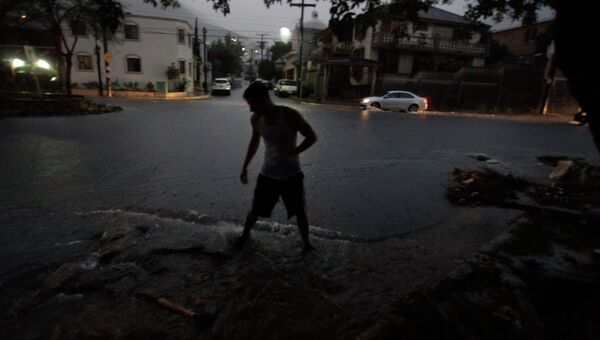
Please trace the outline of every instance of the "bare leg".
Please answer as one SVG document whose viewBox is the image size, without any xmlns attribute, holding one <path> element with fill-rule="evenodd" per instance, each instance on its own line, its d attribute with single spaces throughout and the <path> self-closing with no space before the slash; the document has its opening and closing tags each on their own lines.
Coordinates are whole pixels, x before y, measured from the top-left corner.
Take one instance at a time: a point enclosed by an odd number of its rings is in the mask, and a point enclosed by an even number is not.
<svg viewBox="0 0 600 340">
<path fill-rule="evenodd" d="M 254 212 L 253 210 L 250 210 L 247 215 L 245 220 L 243 233 L 242 234 L 235 242 L 233 246 L 235 248 L 239 250 L 243 249 L 245 243 L 249 237 L 250 236 L 250 232 L 252 228 L 256 222 L 258 218 Z"/>
<path fill-rule="evenodd" d="M 309 228 L 307 215 L 306 211 L 303 211 L 297 214 L 297 224 L 299 228 L 304 247 L 304 251 L 310 250 L 315 248 L 310 244 L 309 239 Z"/>
</svg>

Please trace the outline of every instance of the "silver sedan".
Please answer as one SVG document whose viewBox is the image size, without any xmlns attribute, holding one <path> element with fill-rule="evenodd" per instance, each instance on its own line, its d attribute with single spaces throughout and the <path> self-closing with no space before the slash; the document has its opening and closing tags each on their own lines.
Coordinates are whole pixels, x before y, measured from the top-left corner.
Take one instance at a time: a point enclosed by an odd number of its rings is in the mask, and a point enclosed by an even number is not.
<svg viewBox="0 0 600 340">
<path fill-rule="evenodd" d="M 384 96 L 378 97 L 368 97 L 361 99 L 360 106 L 364 108 L 371 106 L 380 109 L 389 109 L 404 110 L 410 112 L 426 111 L 428 107 L 428 102 L 427 98 L 421 97 L 407 91 L 388 91 Z"/>
</svg>

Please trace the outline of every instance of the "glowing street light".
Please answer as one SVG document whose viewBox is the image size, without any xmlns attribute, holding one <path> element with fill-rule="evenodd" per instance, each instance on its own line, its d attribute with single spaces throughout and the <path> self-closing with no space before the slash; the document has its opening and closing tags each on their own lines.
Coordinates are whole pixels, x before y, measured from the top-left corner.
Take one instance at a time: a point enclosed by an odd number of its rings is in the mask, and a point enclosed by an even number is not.
<svg viewBox="0 0 600 340">
<path fill-rule="evenodd" d="M 50 69 L 50 67 L 49 63 L 44 60 L 40 59 L 36 61 L 35 65 L 40 68 L 48 70 Z"/>
<path fill-rule="evenodd" d="M 20 68 L 18 67 L 23 67 L 25 64 L 26 63 L 22 60 L 17 58 L 15 58 L 11 61 L 11 65 L 13 69 Z"/>
<path fill-rule="evenodd" d="M 287 43 L 289 39 L 291 34 L 289 29 L 286 27 L 281 27 L 280 30 L 280 34 L 281 40 L 285 43 Z"/>
</svg>

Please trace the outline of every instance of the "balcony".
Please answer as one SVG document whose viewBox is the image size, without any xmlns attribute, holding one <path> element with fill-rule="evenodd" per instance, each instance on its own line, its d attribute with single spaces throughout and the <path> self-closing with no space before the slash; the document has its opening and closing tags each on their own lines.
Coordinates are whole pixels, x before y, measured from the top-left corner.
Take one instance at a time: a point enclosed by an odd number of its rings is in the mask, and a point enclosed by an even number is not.
<svg viewBox="0 0 600 340">
<path fill-rule="evenodd" d="M 399 35 L 388 32 L 379 32 L 374 34 L 374 47 L 387 47 L 436 52 L 444 53 L 461 54 L 476 56 L 486 56 L 488 53 L 489 44 L 477 43 L 473 43 L 463 40 L 457 40 L 438 37 L 434 37 L 411 35 Z"/>
<path fill-rule="evenodd" d="M 333 46 L 333 53 L 336 55 L 349 56 L 352 54 L 353 48 L 353 42 L 351 41 L 344 41 L 336 43 Z"/>
</svg>

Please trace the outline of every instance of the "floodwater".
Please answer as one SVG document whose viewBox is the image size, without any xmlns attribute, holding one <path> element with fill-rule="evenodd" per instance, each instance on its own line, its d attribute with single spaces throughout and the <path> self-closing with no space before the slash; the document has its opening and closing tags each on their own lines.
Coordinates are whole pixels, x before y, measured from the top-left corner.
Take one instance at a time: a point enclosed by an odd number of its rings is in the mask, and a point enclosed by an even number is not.
<svg viewBox="0 0 600 340">
<path fill-rule="evenodd" d="M 319 251 L 303 257 L 294 221 L 287 221 L 281 203 L 271 218 L 256 225 L 249 248 L 235 253 L 228 244 L 241 230 L 241 221 L 251 202 L 253 186 L 263 156 L 260 149 L 249 169 L 251 184 L 243 187 L 238 178 L 250 136 L 249 112 L 238 89 L 231 97 L 215 97 L 205 101 L 172 101 L 120 100 L 124 112 L 95 116 L 0 119 L 0 224 L 3 235 L 0 241 L 1 288 L 8 293 L 0 300 L 0 309 L 11 310 L 17 298 L 25 298 L 31 291 L 45 290 L 63 264 L 76 263 L 77 273 L 57 283 L 60 294 L 43 301 L 10 329 L 28 329 L 37 324 L 43 335 L 67 336 L 52 326 L 70 321 L 77 325 L 92 323 L 98 333 L 114 337 L 120 334 L 100 332 L 113 322 L 129 330 L 131 316 L 141 309 L 150 314 L 136 327 L 150 329 L 145 335 L 165 335 L 151 326 L 171 317 L 137 301 L 117 306 L 108 296 L 126 299 L 149 290 L 159 290 L 164 296 L 188 307 L 198 305 L 194 299 L 205 301 L 200 309 L 215 317 L 209 331 L 228 339 L 233 334 L 262 334 L 256 325 L 286 324 L 290 333 L 312 323 L 306 334 L 355 335 L 389 311 L 395 300 L 406 292 L 447 275 L 457 264 L 502 232 L 518 212 L 487 208 L 460 208 L 451 206 L 444 195 L 454 169 L 484 166 L 541 179 L 551 171 L 538 163 L 536 157 L 544 155 L 567 155 L 599 162 L 588 129 L 567 125 L 419 115 L 299 104 L 288 99 L 274 100 L 299 109 L 318 134 L 319 141 L 301 157 L 305 178 L 312 239 Z M 468 153 L 485 153 L 498 162 L 486 165 L 469 157 Z M 186 323 L 172 328 L 187 332 L 193 327 Z M 102 241 L 111 231 L 119 235 L 109 242 Z"/>
</svg>

